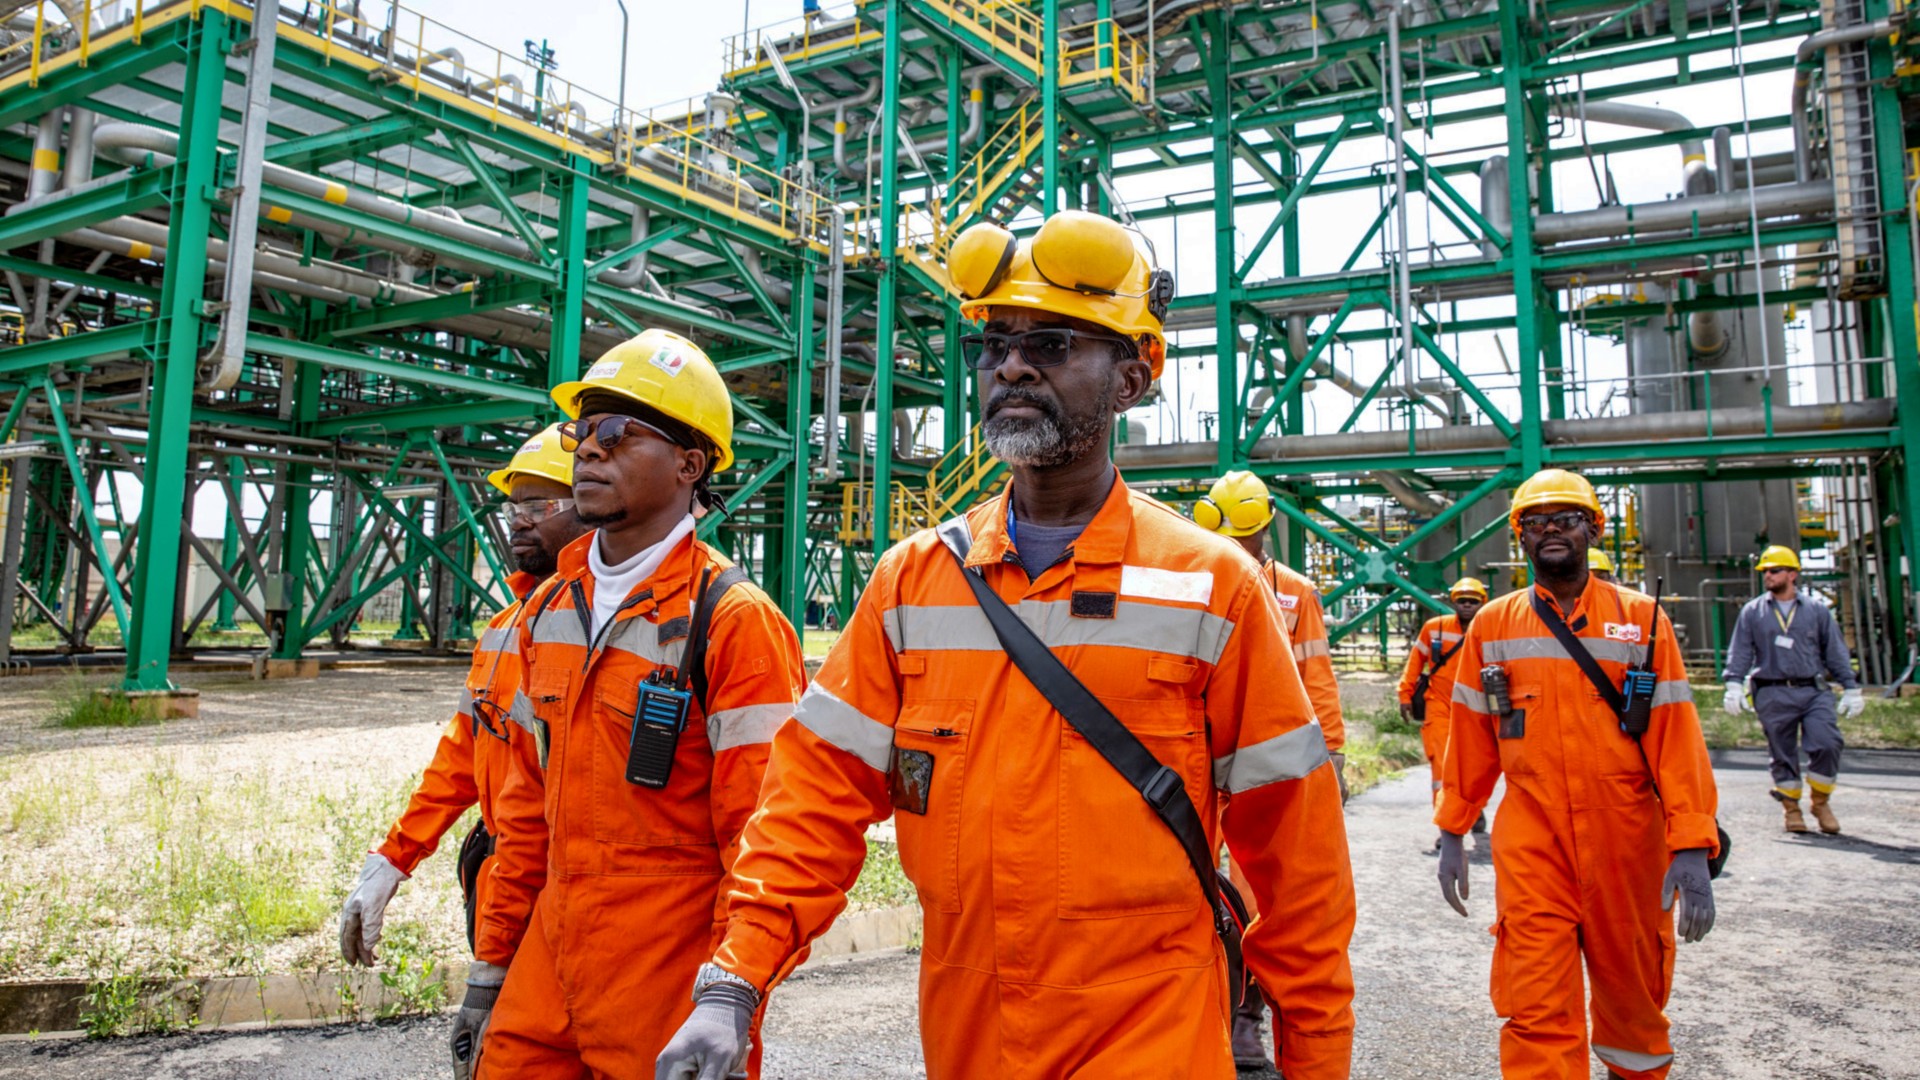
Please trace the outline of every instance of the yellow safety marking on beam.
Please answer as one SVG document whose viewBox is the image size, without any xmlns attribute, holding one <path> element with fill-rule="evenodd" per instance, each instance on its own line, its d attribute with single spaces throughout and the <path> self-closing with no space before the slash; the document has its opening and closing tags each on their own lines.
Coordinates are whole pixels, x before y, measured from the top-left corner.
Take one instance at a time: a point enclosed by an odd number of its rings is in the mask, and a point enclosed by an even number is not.
<svg viewBox="0 0 1920 1080">
<path fill-rule="evenodd" d="M 337 205 L 342 205 L 346 203 L 348 198 L 348 188 L 343 184 L 330 181 L 327 186 L 324 196 L 325 201 Z"/>
<path fill-rule="evenodd" d="M 266 216 L 270 220 L 283 225 L 291 221 L 292 211 L 286 208 L 275 206 L 267 206 Z"/>
<path fill-rule="evenodd" d="M 462 283 L 456 290 L 456 292 L 467 293 L 473 292 L 476 286 L 476 282 L 470 281 Z"/>
<path fill-rule="evenodd" d="M 1683 156 L 1683 164 L 1689 164 L 1697 162 L 1701 163 L 1705 163 L 1707 159 L 1703 152 L 1698 154 L 1688 154 Z"/>
<path fill-rule="evenodd" d="M 128 257 L 140 260 L 150 260 L 153 253 L 153 247 L 148 243 L 136 241 L 128 241 Z"/>
<path fill-rule="evenodd" d="M 35 149 L 32 154 L 32 168 L 43 171 L 60 171 L 60 155 L 57 150 L 43 149 Z"/>
</svg>

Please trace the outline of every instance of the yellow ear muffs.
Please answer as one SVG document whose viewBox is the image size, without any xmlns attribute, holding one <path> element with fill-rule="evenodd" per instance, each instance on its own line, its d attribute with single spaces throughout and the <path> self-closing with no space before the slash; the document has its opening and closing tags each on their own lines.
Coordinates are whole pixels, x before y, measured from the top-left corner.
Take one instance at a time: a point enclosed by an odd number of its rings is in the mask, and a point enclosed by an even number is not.
<svg viewBox="0 0 1920 1080">
<path fill-rule="evenodd" d="M 1059 287 L 1076 291 L 1112 295 L 1126 280 L 1138 257 L 1132 235 L 1116 221 L 1084 211 L 1061 211 L 1046 220 L 1032 242 L 1031 255 L 1035 269 L 1047 281 Z"/>
<path fill-rule="evenodd" d="M 1274 498 L 1270 494 L 1264 501 L 1252 500 L 1244 501 L 1236 505 L 1228 516 L 1230 523 L 1235 530 L 1243 532 L 1263 527 L 1276 511 Z"/>
<path fill-rule="evenodd" d="M 1193 505 L 1192 516 L 1196 524 L 1209 531 L 1217 531 L 1224 519 L 1221 509 L 1209 496 L 1203 496 Z"/>
<path fill-rule="evenodd" d="M 947 259 L 947 269 L 951 281 L 964 298 L 971 300 L 988 295 L 1003 281 L 1014 259 L 1017 248 L 1017 239 L 1009 230 L 990 222 L 981 222 L 966 229 L 956 239 Z"/>
</svg>

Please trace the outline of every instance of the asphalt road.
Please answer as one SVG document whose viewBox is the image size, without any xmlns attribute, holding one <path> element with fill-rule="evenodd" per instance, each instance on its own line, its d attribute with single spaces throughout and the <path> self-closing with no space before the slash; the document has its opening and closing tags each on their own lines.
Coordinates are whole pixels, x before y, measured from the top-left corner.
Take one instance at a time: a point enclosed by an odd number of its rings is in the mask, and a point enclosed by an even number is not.
<svg viewBox="0 0 1920 1080">
<path fill-rule="evenodd" d="M 1765 762 L 1738 753 L 1721 758 L 1722 823 L 1736 839 L 1734 857 L 1717 887 L 1718 922 L 1705 942 L 1680 948 L 1673 1004 L 1678 1080 L 1891 1080 L 1920 1077 L 1915 1005 L 1920 993 L 1920 780 L 1895 757 L 1884 770 L 1851 772 L 1834 804 L 1848 831 L 1841 837 L 1789 837 L 1778 831 L 1778 809 L 1766 795 Z M 1474 854 L 1473 918 L 1461 920 L 1442 904 L 1434 884 L 1423 773 L 1379 787 L 1349 806 L 1349 824 L 1360 899 L 1360 923 L 1353 949 L 1358 1029 L 1353 1075 L 1358 1080 L 1495 1077 L 1498 1023 L 1486 998 L 1493 876 L 1485 851 Z M 123 1040 L 0 1042 L 0 1076 L 53 1080 L 226 1080 L 257 1077 L 342 1080 L 437 1080 L 446 1076 L 443 1016 L 399 1023 Z M 768 1041 L 767 1080 L 919 1078 L 915 999 L 916 957 L 896 954 L 817 967 L 795 977 L 773 1000 Z"/>
</svg>

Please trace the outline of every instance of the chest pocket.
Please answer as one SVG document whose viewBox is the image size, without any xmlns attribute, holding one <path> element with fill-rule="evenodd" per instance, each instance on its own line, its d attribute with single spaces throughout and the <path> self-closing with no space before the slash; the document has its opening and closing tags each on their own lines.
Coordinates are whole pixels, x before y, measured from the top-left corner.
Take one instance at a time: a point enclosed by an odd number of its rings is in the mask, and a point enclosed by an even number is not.
<svg viewBox="0 0 1920 1080">
<path fill-rule="evenodd" d="M 895 807 L 894 819 L 902 868 L 918 890 L 923 907 L 948 914 L 960 912 L 959 857 L 970 731 L 974 702 L 960 700 L 911 702 L 903 707 L 896 723 L 889 778 L 889 795 Z"/>
<path fill-rule="evenodd" d="M 1198 909 L 1204 900 L 1181 845 L 1145 800 L 1082 735 L 1063 722 L 1061 729 L 1059 816 L 1060 918 L 1105 918 Z M 1154 701 L 1111 701 L 1109 706 L 1155 758 L 1181 775 L 1197 808 L 1208 808 L 1211 767 L 1200 717 L 1185 699 Z"/>
<path fill-rule="evenodd" d="M 1530 759 L 1539 755 L 1529 753 L 1529 746 L 1556 737 L 1550 729 L 1553 720 L 1545 706 L 1544 687 L 1536 682 L 1510 684 L 1509 695 L 1513 712 L 1505 716 L 1496 715 L 1494 719 L 1502 771 L 1511 774 L 1533 774 L 1538 772 L 1538 762 Z"/>
<path fill-rule="evenodd" d="M 595 698 L 590 712 L 592 821 L 594 839 L 608 843 L 647 846 L 670 846 L 713 842 L 709 793 L 713 759 L 702 713 L 696 701 L 679 736 L 667 785 L 657 789 L 631 783 L 624 778 L 631 747 L 634 709 L 638 698 L 639 664 L 609 663 L 604 656 L 591 683 Z"/>
</svg>

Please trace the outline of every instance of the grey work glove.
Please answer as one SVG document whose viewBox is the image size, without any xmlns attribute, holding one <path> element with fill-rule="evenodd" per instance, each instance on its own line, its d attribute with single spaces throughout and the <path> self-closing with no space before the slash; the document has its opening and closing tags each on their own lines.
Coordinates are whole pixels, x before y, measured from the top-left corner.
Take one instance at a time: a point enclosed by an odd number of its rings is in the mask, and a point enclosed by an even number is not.
<svg viewBox="0 0 1920 1080">
<path fill-rule="evenodd" d="M 1470 914 L 1464 901 L 1469 897 L 1469 874 L 1463 836 L 1443 831 L 1440 836 L 1440 846 L 1438 860 L 1438 876 L 1442 895 L 1452 908 L 1464 917 Z"/>
<path fill-rule="evenodd" d="M 1662 910 L 1672 910 L 1677 897 L 1679 903 L 1676 927 L 1676 934 L 1688 944 L 1702 940 L 1712 928 L 1715 918 L 1715 907 L 1708 864 L 1708 849 L 1701 848 L 1678 851 L 1674 853 L 1662 887 Z"/>
<path fill-rule="evenodd" d="M 375 949 L 382 932 L 385 908 L 399 887 L 408 877 L 382 855 L 371 852 L 365 861 L 359 881 L 342 909 L 340 939 L 343 958 L 351 965 L 356 963 L 371 967 L 376 963 Z"/>
<path fill-rule="evenodd" d="M 1865 712 L 1865 703 L 1862 688 L 1856 688 L 1844 689 L 1837 706 L 1838 716 L 1844 719 L 1852 719 L 1857 718 Z"/>
<path fill-rule="evenodd" d="M 1723 710 L 1730 715 L 1739 715 L 1747 711 L 1746 698 L 1746 689 L 1743 682 L 1735 681 L 1726 681 L 1725 686 L 1725 694 L 1723 698 Z"/>
<path fill-rule="evenodd" d="M 1340 793 L 1341 800 L 1343 805 L 1347 802 L 1349 795 L 1348 784 L 1344 774 L 1344 768 L 1345 756 L 1343 752 L 1331 752 L 1330 757 L 1335 771 Z"/>
<path fill-rule="evenodd" d="M 742 986 L 721 982 L 708 986 L 697 996 L 695 1009 L 674 1035 L 656 1061 L 655 1080 L 723 1080 L 729 1076 L 745 1076 L 744 1067 L 751 1047 L 750 1026 L 758 1003 L 756 994 Z"/>
<path fill-rule="evenodd" d="M 450 1036 L 450 1050 L 455 1080 L 471 1080 L 477 1073 L 484 1033 L 506 973 L 506 969 L 477 959 L 468 971 L 466 993 L 454 1021 Z"/>
</svg>

